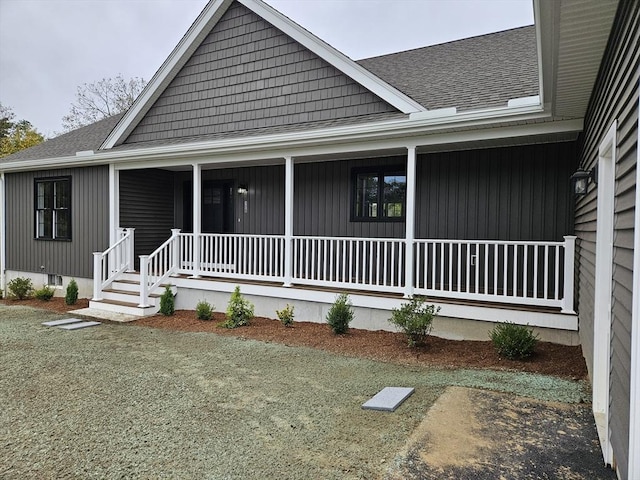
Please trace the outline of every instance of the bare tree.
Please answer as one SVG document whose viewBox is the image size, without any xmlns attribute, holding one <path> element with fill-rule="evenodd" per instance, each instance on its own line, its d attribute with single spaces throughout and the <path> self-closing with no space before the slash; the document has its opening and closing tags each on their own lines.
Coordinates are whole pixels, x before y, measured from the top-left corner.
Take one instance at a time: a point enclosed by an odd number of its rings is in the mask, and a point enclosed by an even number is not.
<svg viewBox="0 0 640 480">
<path fill-rule="evenodd" d="M 69 113 L 62 118 L 62 125 L 65 132 L 84 126 L 125 111 L 130 107 L 146 85 L 145 79 L 134 77 L 126 81 L 121 74 L 114 78 L 105 78 L 94 83 L 84 84 L 77 88 L 76 102 L 72 103 Z"/>
</svg>

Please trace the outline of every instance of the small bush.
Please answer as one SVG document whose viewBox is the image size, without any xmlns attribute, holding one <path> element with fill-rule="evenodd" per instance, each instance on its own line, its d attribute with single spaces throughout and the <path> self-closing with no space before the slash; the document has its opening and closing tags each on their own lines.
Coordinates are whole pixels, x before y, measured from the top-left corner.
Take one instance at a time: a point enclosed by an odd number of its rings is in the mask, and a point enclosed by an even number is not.
<svg viewBox="0 0 640 480">
<path fill-rule="evenodd" d="M 170 316 L 174 314 L 175 310 L 175 297 L 169 285 L 165 286 L 165 290 L 160 299 L 160 313 L 166 316 Z"/>
<path fill-rule="evenodd" d="M 330 326 L 335 334 L 343 334 L 348 331 L 350 322 L 354 319 L 354 315 L 352 307 L 348 294 L 342 293 L 336 297 L 336 299 L 329 311 L 326 318 L 327 322 Z"/>
<path fill-rule="evenodd" d="M 77 303 L 78 297 L 78 286 L 75 279 L 71 279 L 67 287 L 65 297 L 65 305 L 73 305 Z"/>
<path fill-rule="evenodd" d="M 34 295 L 37 299 L 45 301 L 49 301 L 54 295 L 54 289 L 50 287 L 45 285 L 40 289 L 36 290 Z"/>
<path fill-rule="evenodd" d="M 431 331 L 433 319 L 440 311 L 440 307 L 436 307 L 432 303 L 431 305 L 425 304 L 425 299 L 417 296 L 412 298 L 409 302 L 404 304 L 398 309 L 393 309 L 391 318 L 389 322 L 400 328 L 407 338 L 409 347 L 413 347 L 424 344 Z"/>
<path fill-rule="evenodd" d="M 211 320 L 213 312 L 214 307 L 206 301 L 203 300 L 197 303 L 196 309 L 196 313 L 197 319 L 202 320 Z"/>
<path fill-rule="evenodd" d="M 524 326 L 507 322 L 498 324 L 490 333 L 490 337 L 497 352 L 501 356 L 510 359 L 523 359 L 531 356 L 535 348 L 537 341 L 538 335 L 533 333 L 533 330 Z"/>
<path fill-rule="evenodd" d="M 21 300 L 29 298 L 32 296 L 34 291 L 31 279 L 24 277 L 18 277 L 8 282 L 7 286 L 11 296 Z"/>
<path fill-rule="evenodd" d="M 249 325 L 250 321 L 254 315 L 254 305 L 243 297 L 240 292 L 240 287 L 236 286 L 231 296 L 226 312 L 226 321 L 221 325 L 226 328 L 235 328 L 241 326 Z"/>
<path fill-rule="evenodd" d="M 276 315 L 277 313 L 278 318 L 285 327 L 289 327 L 293 325 L 294 321 L 294 307 L 288 304 L 287 304 L 285 308 L 281 310 L 276 310 Z"/>
</svg>

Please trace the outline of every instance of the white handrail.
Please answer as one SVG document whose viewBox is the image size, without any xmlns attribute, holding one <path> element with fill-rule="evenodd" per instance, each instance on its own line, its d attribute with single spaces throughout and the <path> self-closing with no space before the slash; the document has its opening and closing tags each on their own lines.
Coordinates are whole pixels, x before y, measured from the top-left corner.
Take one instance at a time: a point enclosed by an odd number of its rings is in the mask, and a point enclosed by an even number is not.
<svg viewBox="0 0 640 480">
<path fill-rule="evenodd" d="M 179 241 L 180 229 L 172 229 L 172 236 L 153 252 L 149 255 L 140 255 L 140 300 L 139 307 L 144 308 L 149 305 L 149 294 L 171 275 L 178 271 L 178 259 L 175 254 L 177 248 L 174 244 Z"/>
<path fill-rule="evenodd" d="M 118 229 L 118 232 L 121 237 L 118 241 L 103 252 L 94 252 L 94 270 L 93 293 L 93 300 L 97 301 L 102 299 L 102 290 L 106 287 L 121 273 L 128 270 L 133 270 L 134 232 L 132 227 L 127 229 Z"/>
</svg>

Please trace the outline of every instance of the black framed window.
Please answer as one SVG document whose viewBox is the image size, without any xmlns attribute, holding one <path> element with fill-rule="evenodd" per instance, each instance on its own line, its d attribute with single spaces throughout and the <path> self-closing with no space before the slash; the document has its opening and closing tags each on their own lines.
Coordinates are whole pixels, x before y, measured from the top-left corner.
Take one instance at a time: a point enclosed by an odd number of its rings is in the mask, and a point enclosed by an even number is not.
<svg viewBox="0 0 640 480">
<path fill-rule="evenodd" d="M 353 193 L 352 198 L 352 220 L 357 221 L 401 221 L 405 219 L 406 197 L 406 172 L 404 167 L 397 166 L 393 167 L 385 167 L 374 169 L 353 169 L 352 174 Z"/>
<path fill-rule="evenodd" d="M 37 239 L 62 240 L 71 240 L 71 177 L 58 177 L 54 178 L 35 179 L 35 230 Z"/>
</svg>

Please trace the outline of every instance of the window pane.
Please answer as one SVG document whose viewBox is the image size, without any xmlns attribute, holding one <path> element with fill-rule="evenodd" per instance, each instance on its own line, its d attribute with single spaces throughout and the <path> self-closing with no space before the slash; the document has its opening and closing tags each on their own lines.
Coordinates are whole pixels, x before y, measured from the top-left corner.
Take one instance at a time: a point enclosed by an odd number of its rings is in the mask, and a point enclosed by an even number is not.
<svg viewBox="0 0 640 480">
<path fill-rule="evenodd" d="M 69 233 L 70 215 L 70 211 L 67 209 L 63 210 L 56 210 L 55 221 L 55 238 L 67 239 L 70 237 Z"/>
<path fill-rule="evenodd" d="M 37 182 L 37 209 L 52 208 L 53 194 L 53 189 L 52 182 Z"/>
<path fill-rule="evenodd" d="M 37 234 L 37 238 L 52 238 L 52 220 L 53 214 L 52 210 L 41 210 L 37 212 L 38 225 Z"/>
<path fill-rule="evenodd" d="M 357 174 L 356 195 L 356 217 L 377 217 L 378 199 L 378 176 L 375 174 Z"/>
<path fill-rule="evenodd" d="M 55 191 L 55 209 L 64 208 L 70 208 L 69 180 L 56 181 L 54 185 Z"/>
<path fill-rule="evenodd" d="M 385 217 L 402 217 L 404 214 L 404 207 L 406 192 L 406 175 L 384 175 L 383 202 L 383 210 L 382 215 Z"/>
</svg>

